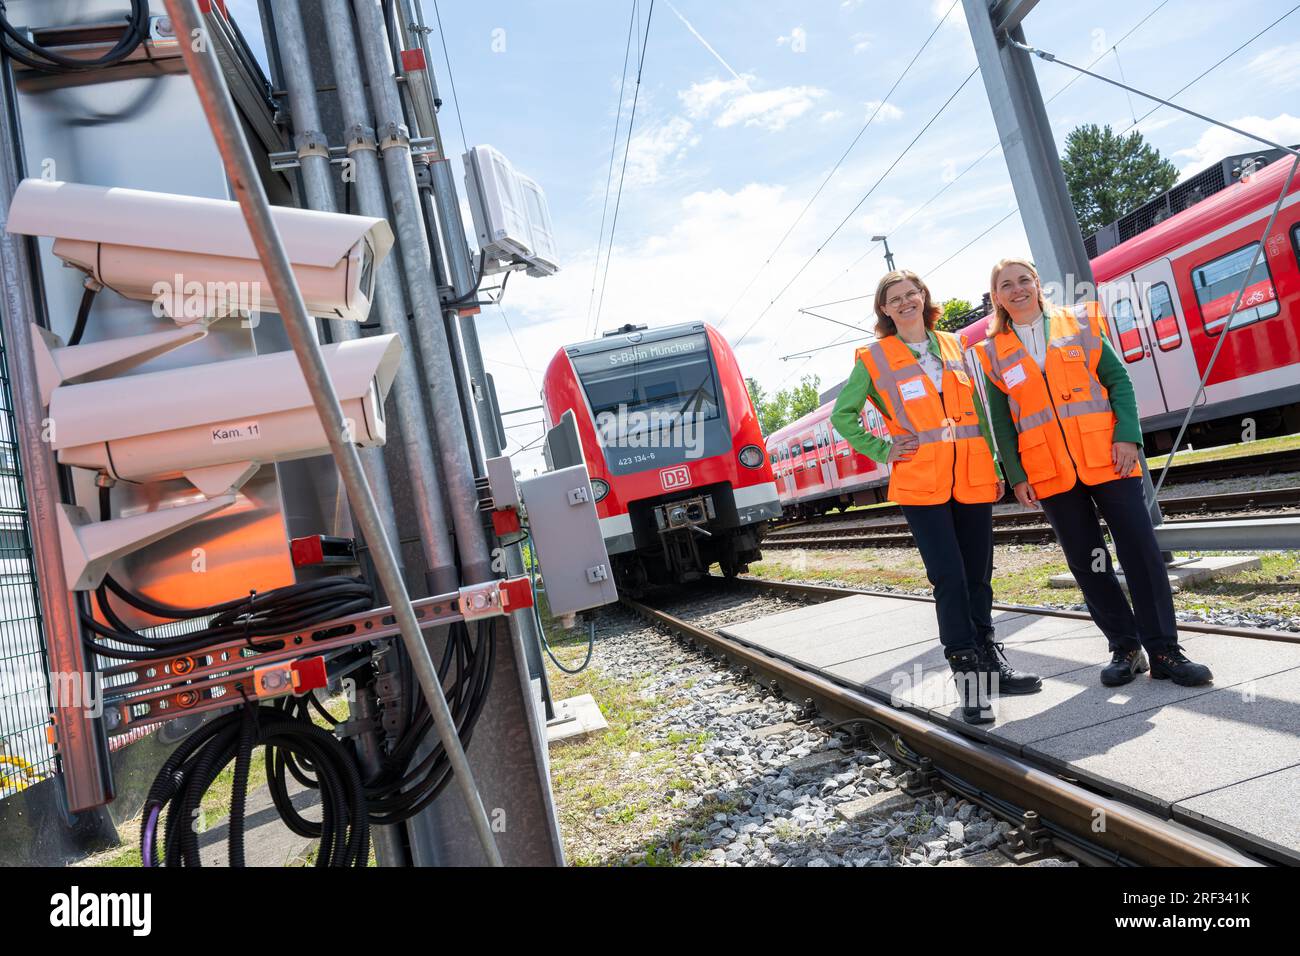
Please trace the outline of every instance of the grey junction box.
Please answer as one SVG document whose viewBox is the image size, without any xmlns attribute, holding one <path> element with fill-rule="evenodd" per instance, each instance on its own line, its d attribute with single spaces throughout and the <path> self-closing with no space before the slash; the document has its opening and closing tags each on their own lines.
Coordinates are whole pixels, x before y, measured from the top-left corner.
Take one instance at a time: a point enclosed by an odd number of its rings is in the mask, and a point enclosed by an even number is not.
<svg viewBox="0 0 1300 956">
<path fill-rule="evenodd" d="M 586 465 L 574 465 L 519 482 L 519 486 L 527 512 L 530 539 L 537 552 L 544 579 L 546 596 L 552 615 L 558 617 L 614 602 L 618 597 L 595 506 Z"/>
</svg>

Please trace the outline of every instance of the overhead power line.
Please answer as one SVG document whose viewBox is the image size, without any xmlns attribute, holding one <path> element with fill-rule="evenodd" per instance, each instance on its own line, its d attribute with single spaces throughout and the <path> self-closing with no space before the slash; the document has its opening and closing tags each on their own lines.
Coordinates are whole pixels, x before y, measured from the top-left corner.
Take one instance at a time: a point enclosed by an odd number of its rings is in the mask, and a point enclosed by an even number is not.
<svg viewBox="0 0 1300 956">
<path fill-rule="evenodd" d="M 737 306 L 770 264 L 775 256 L 798 225 L 847 157 L 885 106 L 898 87 L 957 5 L 960 0 L 955 0 L 944 15 L 914 54 L 898 77 L 836 162 L 759 268 L 717 323 L 718 329 L 724 324 Z"/>
<path fill-rule="evenodd" d="M 649 31 L 653 16 L 655 0 L 651 0 L 644 33 L 641 44 L 636 81 L 618 190 L 616 196 L 605 265 L 592 333 L 594 335 L 599 326 L 614 244 L 620 206 L 633 131 L 646 52 L 648 48 Z"/>
<path fill-rule="evenodd" d="M 615 124 L 611 144 L 610 157 L 595 258 L 593 265 L 593 274 L 586 320 L 584 324 L 584 334 L 589 334 L 598 278 L 602 247 L 604 241 L 605 225 L 614 167 L 624 99 L 626 76 L 634 24 L 637 20 L 638 1 L 633 0 L 625 44 L 625 53 L 621 76 Z"/>
<path fill-rule="evenodd" d="M 840 221 L 831 232 L 770 301 L 733 345 L 738 346 L 767 314 L 773 306 L 785 293 L 855 214 L 883 181 L 897 166 L 930 127 L 943 113 L 955 98 L 978 72 L 978 67 L 970 72 L 891 163 L 867 191 Z"/>
</svg>

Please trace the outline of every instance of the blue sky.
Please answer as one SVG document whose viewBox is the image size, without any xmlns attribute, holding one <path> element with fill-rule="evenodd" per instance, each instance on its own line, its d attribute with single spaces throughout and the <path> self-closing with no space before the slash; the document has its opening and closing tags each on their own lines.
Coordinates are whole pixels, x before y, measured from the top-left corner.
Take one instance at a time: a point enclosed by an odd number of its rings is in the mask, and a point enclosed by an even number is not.
<svg viewBox="0 0 1300 956">
<path fill-rule="evenodd" d="M 782 361 L 783 355 L 831 343 L 848 329 L 798 313 L 799 308 L 872 292 L 886 265 L 869 237 L 887 232 L 898 265 L 923 273 L 938 298 L 980 299 L 993 260 L 1029 251 L 1015 214 L 963 253 L 953 254 L 1014 208 L 1014 195 L 998 149 L 953 181 L 997 141 L 981 78 L 974 77 L 829 243 L 826 238 L 977 64 L 960 6 L 949 0 L 842 0 L 709 3 L 695 0 L 656 0 L 648 38 L 635 124 L 599 327 L 705 319 L 738 345 L 741 366 L 771 392 L 815 373 L 824 388 L 848 374 L 854 349 L 847 343 L 802 360 Z M 553 278 L 512 278 L 504 303 L 514 337 L 498 309 L 486 308 L 478 325 L 504 408 L 535 404 L 542 370 L 558 347 L 589 337 L 591 289 L 632 0 L 473 3 L 442 0 L 441 13 L 465 135 L 471 144 L 491 143 L 545 188 L 554 222 L 563 270 Z M 1023 24 L 1029 42 L 1083 65 L 1102 55 L 1094 69 L 1160 95 L 1168 95 L 1293 6 L 1288 0 L 1227 4 L 1205 0 L 1101 0 L 1088 6 L 1043 0 Z M 1179 103 L 1285 143 L 1300 143 L 1300 10 L 1183 93 Z M 1163 108 L 1140 125 L 1152 143 L 1186 173 L 1253 145 L 1190 117 Z M 1082 122 L 1127 127 L 1153 105 L 1083 76 L 1047 105 L 1058 143 Z M 929 33 L 944 20 L 933 40 L 777 253 L 766 260 Z M 449 75 L 434 33 L 444 139 L 459 153 L 462 141 Z M 1043 95 L 1049 98 L 1076 75 L 1058 65 L 1035 62 Z M 850 302 L 817 310 L 845 322 L 870 323 L 867 302 Z M 628 76 L 614 175 L 616 189 L 635 77 Z M 541 428 L 512 427 L 512 450 L 536 438 Z M 1156 12 L 1112 53 L 1110 47 L 1157 6 Z M 433 0 L 425 0 L 426 18 L 436 28 Z M 947 184 L 949 188 L 917 214 L 916 210 Z M 641 0 L 642 31 L 651 2 Z M 810 265 L 781 292 L 821 245 Z"/>
</svg>

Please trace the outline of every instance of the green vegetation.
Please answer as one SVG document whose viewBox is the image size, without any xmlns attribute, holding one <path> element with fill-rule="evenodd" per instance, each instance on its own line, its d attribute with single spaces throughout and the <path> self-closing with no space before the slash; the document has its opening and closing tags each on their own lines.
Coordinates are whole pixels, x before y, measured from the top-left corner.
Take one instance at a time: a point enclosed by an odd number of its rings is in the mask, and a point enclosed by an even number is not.
<svg viewBox="0 0 1300 956">
<path fill-rule="evenodd" d="M 1178 179 L 1178 169 L 1146 142 L 1141 133 L 1136 130 L 1126 136 L 1114 133 L 1111 127 L 1088 124 L 1076 128 L 1067 135 L 1061 164 L 1081 232 L 1087 236 L 1173 187 Z"/>
</svg>

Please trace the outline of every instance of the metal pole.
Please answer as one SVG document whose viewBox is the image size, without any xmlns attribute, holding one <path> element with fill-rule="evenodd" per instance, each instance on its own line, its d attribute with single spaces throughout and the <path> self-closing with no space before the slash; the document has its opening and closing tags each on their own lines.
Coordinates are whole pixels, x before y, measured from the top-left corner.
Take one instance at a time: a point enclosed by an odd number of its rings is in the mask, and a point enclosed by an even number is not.
<svg viewBox="0 0 1300 956">
<path fill-rule="evenodd" d="M 166 0 L 166 7 L 183 40 L 179 46 L 221 153 L 229 182 L 239 202 L 277 303 L 283 305 L 282 318 L 333 454 L 366 539 L 370 542 L 376 571 L 387 594 L 414 669 L 419 680 L 484 853 L 494 866 L 502 863 L 492 829 L 411 603 L 354 445 L 345 439 L 342 409 L 329 376 L 286 253 L 275 226 L 268 203 L 222 75 L 209 44 L 203 42 L 204 28 L 194 0 Z"/>
<path fill-rule="evenodd" d="M 315 90 L 315 79 L 307 51 L 307 41 L 297 0 L 285 0 L 272 5 L 281 68 L 288 93 L 308 207 L 332 213 L 337 211 L 327 139 L 323 131 Z M 373 718 L 377 709 L 371 686 L 358 686 L 349 707 L 353 721 L 364 728 L 368 724 L 374 724 L 373 728 L 359 732 L 358 754 L 367 777 L 373 777 L 382 767 L 382 732 Z M 361 458 L 370 487 L 375 494 L 389 540 L 396 543 L 399 539 L 393 502 L 381 448 L 361 449 Z M 406 865 L 407 857 L 399 826 L 372 827 L 376 859 L 381 866 Z M 338 322 L 335 327 L 341 339 L 352 340 L 362 338 L 357 322 Z"/>
<path fill-rule="evenodd" d="M 309 208 L 320 211 L 337 212 L 327 137 L 323 133 L 315 92 L 315 84 L 300 12 L 297 0 L 285 0 L 272 6 L 282 69 L 289 97 L 297 150 Z M 381 448 L 372 447 L 360 450 L 362 462 L 385 524 L 385 529 L 391 541 L 399 541 L 393 501 Z M 342 341 L 362 338 L 357 322 L 333 322 L 332 329 Z"/>
<path fill-rule="evenodd" d="M 428 571 L 430 594 L 453 592 L 459 583 L 431 436 L 413 349 L 404 350 L 392 388 L 421 542 Z M 384 192 L 371 111 L 367 104 L 348 0 L 322 0 L 321 7 L 337 83 L 337 93 L 355 178 L 353 185 L 362 215 L 387 219 L 387 201 Z M 408 306 L 396 257 L 388 257 L 377 272 L 375 309 L 383 332 L 409 335 Z"/>
<path fill-rule="evenodd" d="M 84 651 L 77 596 L 68 591 L 56 514 L 62 496 L 58 468 L 42 433 L 45 412 L 39 396 L 30 328 L 38 319 L 29 238 L 5 232 L 0 221 L 0 289 L 4 355 L 10 379 L 19 458 L 30 517 L 35 582 L 38 589 L 48 669 L 55 687 L 73 680 L 88 680 L 95 664 Z M 106 747 L 80 696 L 64 692 L 52 703 L 57 748 L 68 810 L 74 814 L 105 804 L 113 798 L 113 788 Z M 21 178 L 19 142 L 16 137 L 16 111 L 7 63 L 0 62 L 0 191 L 0 219 L 6 218 L 10 202 Z"/>
<path fill-rule="evenodd" d="M 887 268 L 891 272 L 895 271 L 894 259 L 888 245 L 887 238 L 882 239 L 884 246 L 884 253 L 887 264 Z"/>
<path fill-rule="evenodd" d="M 468 440 L 459 416 L 451 413 L 459 404 L 452 361 L 432 273 L 431 258 L 410 151 L 409 136 L 397 91 L 384 21 L 375 0 L 352 0 L 372 101 L 379 126 L 380 147 L 394 213 L 396 229 L 414 312 L 414 321 L 431 401 L 444 482 L 451 508 L 464 579 L 471 584 L 487 580 L 491 575 L 488 542 L 481 518 Z"/>
<path fill-rule="evenodd" d="M 418 129 L 419 135 L 432 137 L 437 147 L 438 158 L 429 163 L 432 200 L 451 274 L 453 299 L 468 295 L 476 280 L 470 268 L 470 251 L 449 161 L 436 117 L 431 130 Z M 478 438 L 485 457 L 497 457 L 504 451 L 498 439 L 500 422 L 490 400 L 483 357 L 473 315 L 459 316 L 457 309 L 451 309 L 448 320 L 457 325 L 471 387 L 470 399 L 478 426 Z M 534 617 L 519 618 L 518 626 L 531 678 L 540 682 L 547 720 L 554 718 L 553 703 L 541 648 L 541 637 Z M 428 81 L 435 103 L 437 94 L 431 56 L 427 44 L 428 30 L 424 25 L 418 4 L 400 0 L 404 39 L 410 43 L 408 28 L 414 28 L 424 54 Z M 516 544 L 505 548 L 506 572 L 513 577 L 525 573 L 521 546 Z"/>
</svg>

